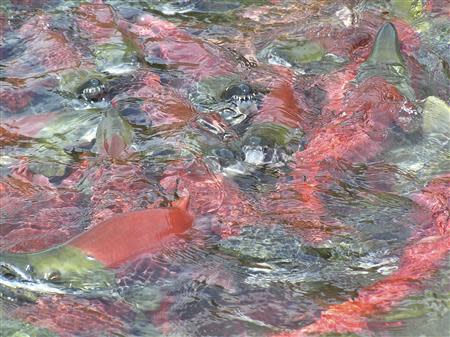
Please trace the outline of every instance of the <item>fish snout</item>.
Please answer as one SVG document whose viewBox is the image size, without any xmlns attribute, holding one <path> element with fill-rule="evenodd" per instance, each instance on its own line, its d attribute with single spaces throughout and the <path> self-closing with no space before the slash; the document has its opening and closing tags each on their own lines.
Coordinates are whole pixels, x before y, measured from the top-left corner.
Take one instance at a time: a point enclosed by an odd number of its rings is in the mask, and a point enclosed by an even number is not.
<svg viewBox="0 0 450 337">
<path fill-rule="evenodd" d="M 0 263 L 0 278 L 10 281 L 33 281 L 32 272 L 32 267 L 28 264 L 24 266 L 18 266 L 14 264 L 8 262 L 2 261 Z"/>
</svg>

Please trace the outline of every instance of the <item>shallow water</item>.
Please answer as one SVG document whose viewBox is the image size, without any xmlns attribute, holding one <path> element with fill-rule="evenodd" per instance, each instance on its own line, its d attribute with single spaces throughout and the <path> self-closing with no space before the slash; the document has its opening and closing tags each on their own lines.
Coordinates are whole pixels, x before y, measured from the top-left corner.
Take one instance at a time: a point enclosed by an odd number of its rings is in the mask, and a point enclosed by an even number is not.
<svg viewBox="0 0 450 337">
<path fill-rule="evenodd" d="M 331 306 L 356 298 L 370 286 L 401 270 L 408 247 L 440 236 L 447 250 L 444 258 L 434 260 L 422 279 L 405 281 L 408 292 L 384 308 L 362 315 L 363 326 L 358 326 L 359 312 L 352 313 L 357 323 L 326 331 L 331 335 L 366 336 L 450 336 L 450 298 L 448 238 L 450 230 L 429 234 L 429 220 L 415 198 L 433 180 L 450 172 L 449 143 L 450 90 L 450 10 L 445 1 L 187 1 L 108 1 L 94 5 L 76 1 L 4 1 L 0 6 L 1 46 L 0 138 L 1 242 L 0 311 L 2 336 L 274 336 L 311 325 Z M 30 277 L 4 253 L 38 252 L 62 244 L 119 213 L 169 206 L 182 193 L 190 194 L 189 211 L 195 218 L 192 228 L 163 242 L 160 248 L 107 270 L 114 274 L 114 284 L 96 284 L 92 287 Z M 392 22 L 398 31 L 400 50 L 388 50 L 389 63 L 371 53 L 378 30 L 387 22 Z M 405 289 L 394 282 L 385 286 L 388 294 Z M 88 284 L 92 275 L 103 271 L 93 270 L 84 275 Z M 130 245 L 139 238 L 126 237 Z"/>
</svg>

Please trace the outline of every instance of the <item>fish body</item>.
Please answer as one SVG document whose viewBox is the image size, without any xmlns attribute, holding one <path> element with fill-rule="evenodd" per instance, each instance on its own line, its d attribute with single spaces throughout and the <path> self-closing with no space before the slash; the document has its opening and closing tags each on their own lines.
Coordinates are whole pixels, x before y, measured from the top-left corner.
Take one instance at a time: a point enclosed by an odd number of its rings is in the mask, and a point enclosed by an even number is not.
<svg viewBox="0 0 450 337">
<path fill-rule="evenodd" d="M 59 285 L 63 288 L 80 289 L 91 289 L 109 287 L 114 284 L 114 275 L 111 269 L 115 268 L 144 254 L 156 253 L 160 249 L 175 235 L 182 233 L 192 226 L 193 218 L 187 211 L 188 197 L 180 199 L 173 205 L 176 207 L 148 209 L 120 214 L 102 222 L 61 245 L 40 252 L 19 254 L 7 253 L 2 253 L 1 264 L 5 277 L 22 279 L 27 282 L 32 281 L 44 281 Z"/>
<path fill-rule="evenodd" d="M 300 337 L 330 333 L 362 333 L 368 329 L 368 316 L 387 312 L 402 300 L 424 289 L 424 282 L 432 277 L 449 255 L 450 249 L 450 175 L 445 175 L 436 178 L 421 191 L 413 197 L 417 205 L 415 215 L 422 225 L 411 238 L 400 259 L 400 264 L 398 269 L 387 277 L 359 291 L 358 296 L 345 302 L 331 306 L 320 314 L 320 318 L 315 322 L 297 331 L 276 335 L 276 337 Z"/>
<path fill-rule="evenodd" d="M 93 257 L 107 267 L 116 267 L 122 263 L 133 259 L 142 254 L 155 252 L 163 246 L 167 237 L 174 234 L 180 234 L 187 230 L 192 226 L 193 218 L 186 210 L 188 202 L 187 199 L 183 199 L 178 203 L 183 207 L 160 208 L 141 210 L 117 215 L 110 219 L 106 220 L 88 231 L 83 233 L 67 243 L 69 245 L 79 249 L 89 256 Z"/>
<path fill-rule="evenodd" d="M 295 158 L 289 178 L 279 183 L 275 192 L 267 201 L 267 209 L 274 210 L 275 215 L 284 218 L 292 223 L 297 223 L 304 228 L 306 223 L 313 223 L 306 227 L 314 229 L 304 237 L 313 242 L 319 242 L 329 237 L 330 227 L 340 225 L 333 222 L 326 226 L 320 218 L 327 215 L 326 208 L 320 196 L 322 191 L 327 190 L 337 179 L 342 166 L 348 163 L 362 163 L 374 158 L 391 145 L 392 137 L 391 131 L 396 124 L 406 131 L 412 129 L 417 116 L 415 109 L 399 89 L 382 75 L 370 74 L 360 83 L 354 82 L 341 86 L 339 90 L 345 90 L 336 101 L 332 101 L 330 106 L 324 108 L 325 114 L 332 110 L 334 116 L 328 120 L 324 119 L 322 124 L 310 130 L 306 137 L 308 141 L 305 149 L 296 152 Z M 379 65 L 402 62 L 402 57 L 399 53 L 399 42 L 395 27 L 389 23 L 381 27 L 367 63 Z M 349 65 L 345 78 L 356 73 L 354 65 Z M 361 66 L 359 72 L 365 69 Z"/>
<path fill-rule="evenodd" d="M 143 52 L 145 60 L 152 65 L 161 66 L 168 66 L 171 68 L 175 68 L 197 81 L 203 78 L 214 76 L 223 76 L 234 72 L 236 65 L 224 59 L 221 55 L 224 51 L 212 44 L 196 39 L 172 23 L 161 19 L 149 14 L 143 14 L 133 23 L 123 19 L 119 20 L 119 29 L 137 45 L 139 49 Z"/>
<path fill-rule="evenodd" d="M 309 196 L 316 196 L 314 205 L 320 207 L 320 199 L 316 199 L 320 188 L 326 187 L 333 178 L 332 167 L 340 161 L 353 162 L 364 162 L 381 153 L 390 143 L 389 131 L 393 125 L 400 126 L 406 133 L 416 116 L 408 107 L 408 100 L 413 98 L 405 88 L 392 80 L 395 76 L 386 78 L 386 72 L 377 73 L 377 69 L 386 70 L 385 66 L 404 67 L 403 60 L 398 47 L 396 28 L 391 24 L 385 24 L 379 31 L 371 55 L 359 73 L 361 82 L 357 85 L 353 84 L 348 87 L 345 97 L 337 107 L 338 116 L 311 135 L 311 139 L 306 150 L 298 153 L 297 161 L 293 168 L 294 183 L 305 208 Z M 387 312 L 405 298 L 418 292 L 424 288 L 423 282 L 431 278 L 448 256 L 450 251 L 450 238 L 449 234 L 450 222 L 449 214 L 450 210 L 450 178 L 448 174 L 436 178 L 412 198 L 416 202 L 415 219 L 419 224 L 418 230 L 412 235 L 401 256 L 398 269 L 385 278 L 359 291 L 357 296 L 340 304 L 332 305 L 322 312 L 316 322 L 296 331 L 275 335 L 279 337 L 297 337 L 333 333 L 365 333 L 368 329 L 369 316 Z M 308 185 L 309 189 L 301 188 Z M 373 72 L 363 74 L 368 70 Z"/>
</svg>

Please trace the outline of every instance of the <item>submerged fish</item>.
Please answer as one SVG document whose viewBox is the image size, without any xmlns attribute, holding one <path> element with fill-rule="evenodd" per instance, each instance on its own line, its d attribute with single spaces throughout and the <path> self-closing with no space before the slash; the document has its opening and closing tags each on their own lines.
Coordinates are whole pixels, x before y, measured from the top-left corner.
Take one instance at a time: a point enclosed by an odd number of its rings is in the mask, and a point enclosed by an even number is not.
<svg viewBox="0 0 450 337">
<path fill-rule="evenodd" d="M 118 26 L 124 35 L 129 37 L 143 53 L 146 62 L 154 66 L 175 68 L 188 76 L 196 80 L 212 76 L 223 76 L 234 72 L 236 65 L 220 55 L 227 51 L 214 45 L 197 39 L 181 29 L 174 24 L 149 14 L 143 14 L 137 18 L 135 23 L 124 20 L 119 20 Z"/>
<path fill-rule="evenodd" d="M 340 304 L 333 305 L 321 313 L 320 317 L 316 322 L 297 331 L 277 335 L 277 337 L 297 337 L 329 333 L 359 333 L 367 330 L 368 317 L 375 314 L 386 312 L 403 299 L 422 290 L 424 286 L 423 281 L 431 278 L 433 274 L 445 260 L 448 256 L 450 251 L 450 219 L 449 215 L 450 185 L 450 174 L 436 178 L 420 192 L 416 194 L 413 198 L 417 206 L 416 215 L 421 225 L 406 247 L 401 257 L 399 267 L 394 273 L 372 285 L 360 290 L 357 297 Z"/>
<path fill-rule="evenodd" d="M 361 65 L 356 80 L 361 82 L 371 77 L 381 77 L 393 85 L 409 100 L 413 101 L 415 97 L 414 92 L 410 85 L 408 73 L 405 60 L 400 49 L 400 44 L 397 31 L 395 27 L 392 23 L 386 23 L 379 29 L 370 55 L 364 64 Z"/>
<path fill-rule="evenodd" d="M 319 242 L 328 236 L 332 227 L 342 226 L 333 222 L 326 226 L 319 218 L 327 214 L 325 205 L 320 196 L 337 180 L 336 174 L 339 166 L 347 162 L 352 163 L 366 162 L 388 148 L 392 141 L 392 128 L 396 125 L 401 127 L 404 131 L 409 131 L 417 118 L 417 114 L 412 105 L 397 88 L 382 77 L 370 76 L 358 85 L 354 83 L 345 93 L 345 101 L 339 101 L 335 117 L 312 130 L 307 136 L 309 140 L 305 150 L 295 152 L 296 161 L 292 166 L 292 171 L 289 178 L 285 182 L 279 183 L 277 190 L 268 201 L 267 209 L 272 210 L 277 217 L 282 217 L 302 228 L 308 223 L 312 223 L 312 232 L 304 236 L 313 242 Z M 390 49 L 398 50 L 396 42 L 388 38 L 386 43 L 379 44 L 375 43 L 372 53 L 371 62 L 385 62 Z M 379 30 L 382 37 L 386 28 L 391 34 L 395 28 L 389 24 L 384 26 Z"/>
<path fill-rule="evenodd" d="M 333 181 L 332 166 L 342 160 L 353 162 L 364 162 L 382 152 L 390 142 L 389 130 L 394 123 L 407 132 L 409 122 L 416 118 L 415 114 L 410 114 L 405 106 L 411 96 L 390 79 L 379 65 L 403 66 L 403 59 L 398 46 L 397 32 L 392 24 L 385 24 L 378 33 L 371 55 L 367 61 L 372 70 L 380 70 L 364 78 L 359 86 L 346 93 L 346 104 L 342 105 L 339 117 L 314 134 L 306 150 L 298 153 L 298 161 L 294 169 L 295 184 L 299 194 L 299 208 L 309 207 L 319 212 L 322 204 L 318 196 L 321 188 Z M 398 269 L 387 277 L 361 290 L 356 298 L 331 306 L 322 312 L 319 319 L 314 323 L 296 331 L 277 335 L 277 337 L 295 337 L 333 333 L 360 333 L 368 330 L 368 316 L 389 311 L 392 307 L 408 296 L 423 289 L 423 281 L 429 279 L 444 261 L 450 252 L 449 219 L 450 178 L 449 174 L 436 178 L 412 198 L 418 206 L 415 213 L 420 226 L 403 251 Z M 426 123 L 423 127 L 433 129 L 430 125 Z M 367 70 L 363 65 L 362 70 Z"/>
<path fill-rule="evenodd" d="M 192 226 L 193 218 L 187 211 L 188 198 L 184 197 L 175 202 L 172 207 L 141 210 L 117 215 L 103 222 L 70 240 L 64 244 L 41 252 L 20 254 L 2 253 L 1 258 L 1 265 L 4 271 L 2 279 L 6 279 L 4 285 L 19 286 L 11 281 L 14 277 L 23 280 L 26 287 L 32 281 L 38 284 L 43 281 L 63 288 L 80 289 L 88 289 L 110 287 L 115 283 L 114 275 L 111 269 L 136 258 L 144 254 L 155 253 L 163 247 L 173 235 L 183 233 Z M 48 286 L 43 287 L 44 292 L 56 292 Z M 36 290 L 43 288 L 35 286 Z"/>
</svg>

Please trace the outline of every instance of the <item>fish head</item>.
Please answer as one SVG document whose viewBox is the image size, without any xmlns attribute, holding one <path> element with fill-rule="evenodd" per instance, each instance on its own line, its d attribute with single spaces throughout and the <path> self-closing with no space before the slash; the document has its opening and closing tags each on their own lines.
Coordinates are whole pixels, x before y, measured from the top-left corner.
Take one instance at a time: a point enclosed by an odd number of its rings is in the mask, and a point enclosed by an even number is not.
<svg viewBox="0 0 450 337">
<path fill-rule="evenodd" d="M 384 79 L 388 82 L 394 85 L 405 98 L 411 101 L 415 100 L 415 94 L 410 84 L 410 75 L 403 55 L 401 51 L 399 38 L 396 27 L 391 23 L 385 23 L 378 31 L 369 58 L 361 65 L 356 79 L 359 83 L 373 77 L 380 77 Z"/>
<path fill-rule="evenodd" d="M 240 125 L 256 114 L 261 103 L 263 95 L 258 90 L 248 83 L 242 82 L 238 82 L 230 85 L 221 93 L 221 101 L 225 104 L 223 108 L 219 110 L 222 117 L 227 123 L 233 126 Z"/>
<path fill-rule="evenodd" d="M 115 284 L 115 277 L 113 272 L 103 266 L 100 262 L 85 254 L 77 248 L 69 245 L 64 245 L 40 252 L 21 254 L 2 254 L 2 260 L 0 264 L 2 277 L 7 280 L 14 281 L 18 284 L 44 284 L 55 289 L 68 289 L 80 291 L 85 291 L 109 288 Z"/>
<path fill-rule="evenodd" d="M 133 139 L 132 129 L 124 119 L 119 115 L 117 111 L 108 111 L 103 117 L 97 128 L 96 141 L 97 150 L 101 156 L 102 155 L 115 159 L 119 159 L 126 156 L 127 152 L 129 149 Z"/>
<path fill-rule="evenodd" d="M 283 165 L 288 160 L 290 155 L 294 152 L 293 149 L 298 147 L 298 144 L 302 136 L 301 131 L 289 128 L 282 125 L 271 123 L 262 123 L 252 125 L 246 132 L 243 137 L 242 151 L 246 162 L 255 165 L 263 165 L 268 164 Z"/>
<path fill-rule="evenodd" d="M 88 102 L 92 101 L 94 102 L 99 101 L 105 96 L 106 92 L 106 88 L 105 86 L 100 79 L 94 78 L 92 78 L 83 83 L 77 90 L 78 97 L 83 99 Z"/>
</svg>

